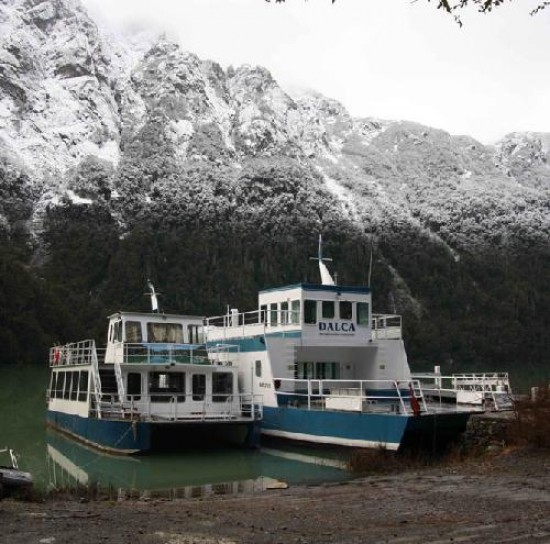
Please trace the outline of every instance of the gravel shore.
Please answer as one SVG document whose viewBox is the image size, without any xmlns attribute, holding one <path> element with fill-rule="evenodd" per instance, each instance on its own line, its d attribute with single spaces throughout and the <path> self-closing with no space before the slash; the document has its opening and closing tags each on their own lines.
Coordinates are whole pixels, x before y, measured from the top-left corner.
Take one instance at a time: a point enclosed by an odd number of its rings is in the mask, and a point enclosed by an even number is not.
<svg viewBox="0 0 550 544">
<path fill-rule="evenodd" d="M 329 543 L 461 543 L 550 542 L 550 453 L 515 449 L 480 459 L 437 467 L 401 471 L 397 473 L 364 477 L 343 483 L 311 487 L 295 487 L 229 496 L 215 496 L 204 499 L 95 501 L 51 500 L 42 503 L 5 500 L 0 502 L 0 544 L 64 544 L 131 543 L 138 544 Z"/>
</svg>

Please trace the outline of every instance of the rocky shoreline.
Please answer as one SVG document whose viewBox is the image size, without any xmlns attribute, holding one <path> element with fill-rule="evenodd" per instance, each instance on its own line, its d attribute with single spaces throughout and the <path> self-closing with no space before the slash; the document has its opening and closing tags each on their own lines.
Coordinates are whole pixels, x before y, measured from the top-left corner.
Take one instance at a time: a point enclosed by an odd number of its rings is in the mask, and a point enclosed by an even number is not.
<svg viewBox="0 0 550 544">
<path fill-rule="evenodd" d="M 43 502 L 0 501 L 0 544 L 131 543 L 147 544 L 328 543 L 391 543 L 396 544 L 470 542 L 498 543 L 507 542 L 550 542 L 550 452 L 506 448 L 465 461 L 448 462 L 436 467 L 406 469 L 396 473 L 358 478 L 345 483 L 307 487 L 301 486 L 238 495 L 168 500 L 114 500 L 54 499 Z"/>
<path fill-rule="evenodd" d="M 550 451 L 508 446 L 506 440 L 510 417 L 473 417 L 460 445 L 462 453 L 468 448 L 471 454 L 465 458 L 460 452 L 435 465 L 425 465 L 393 461 L 388 467 L 389 472 L 356 479 L 343 483 L 314 486 L 278 487 L 265 491 L 250 491 L 236 495 L 215 495 L 205 498 L 152 499 L 145 496 L 137 500 L 117 499 L 51 498 L 42 502 L 6 500 L 0 502 L 0 544 L 72 544 L 121 543 L 154 544 L 373 543 L 411 544 L 469 542 L 499 543 L 508 542 L 550 542 Z"/>
</svg>

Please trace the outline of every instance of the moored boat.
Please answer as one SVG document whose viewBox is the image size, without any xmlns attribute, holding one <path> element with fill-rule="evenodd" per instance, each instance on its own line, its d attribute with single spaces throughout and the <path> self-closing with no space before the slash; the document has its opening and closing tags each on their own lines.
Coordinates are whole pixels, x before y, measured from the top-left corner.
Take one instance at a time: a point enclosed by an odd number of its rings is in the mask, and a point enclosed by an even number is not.
<svg viewBox="0 0 550 544">
<path fill-rule="evenodd" d="M 203 317 L 160 313 L 155 289 L 150 284 L 152 312 L 117 312 L 109 317 L 107 344 L 104 350 L 97 349 L 94 339 L 52 347 L 50 351 L 49 361 L 51 376 L 47 397 L 47 424 L 95 447 L 118 453 L 135 453 L 158 449 L 171 449 L 211 445 L 220 443 L 253 446 L 258 444 L 262 405 L 260 396 L 255 396 L 239 387 L 238 370 L 224 354 L 223 347 L 207 346 L 203 341 Z"/>
<path fill-rule="evenodd" d="M 223 360 L 230 360 L 239 367 L 240 380 L 252 391 L 263 395 L 264 415 L 261 426 L 263 435 L 313 443 L 358 447 L 382 447 L 394 451 L 407 441 L 420 442 L 424 437 L 447 440 L 463 431 L 471 413 L 486 409 L 485 403 L 492 396 L 502 402 L 511 394 L 507 375 L 499 374 L 497 379 L 485 379 L 487 375 L 470 375 L 443 383 L 441 375 L 417 376 L 411 374 L 402 336 L 401 315 L 373 314 L 370 287 L 336 285 L 327 268 L 319 239 L 319 265 L 321 284 L 301 283 L 259 292 L 257 309 L 243 314 L 234 308 L 226 315 L 206 319 L 207 346 L 224 346 Z"/>
<path fill-rule="evenodd" d="M 32 475 L 28 472 L 19 469 L 17 456 L 13 450 L 9 448 L 0 448 L 0 454 L 9 454 L 9 464 L 4 465 L 0 465 L 0 499 L 17 491 L 24 491 L 30 488 L 33 482 Z"/>
</svg>

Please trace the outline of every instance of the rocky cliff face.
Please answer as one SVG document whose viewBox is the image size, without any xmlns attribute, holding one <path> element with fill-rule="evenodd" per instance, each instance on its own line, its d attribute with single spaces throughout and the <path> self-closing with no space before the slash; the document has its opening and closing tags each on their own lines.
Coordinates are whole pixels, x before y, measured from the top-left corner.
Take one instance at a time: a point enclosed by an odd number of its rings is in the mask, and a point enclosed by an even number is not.
<svg viewBox="0 0 550 544">
<path fill-rule="evenodd" d="M 522 188 L 527 188 L 533 198 L 550 188 L 547 134 L 510 134 L 493 148 L 484 146 L 469 137 L 454 137 L 442 131 L 411 123 L 352 118 L 340 103 L 315 93 L 292 97 L 281 88 L 265 68 L 245 66 L 225 71 L 217 64 L 182 50 L 178 45 L 161 39 L 140 54 L 130 53 L 129 46 L 104 36 L 77 0 L 7 0 L 0 9 L 0 147 L 6 162 L 22 167 L 35 183 L 61 188 L 66 177 L 85 157 L 95 156 L 117 166 L 125 146 L 137 139 L 146 124 L 160 120 L 178 161 L 201 158 L 239 166 L 252 157 L 292 157 L 314 168 L 324 177 L 327 187 L 358 220 L 363 208 L 371 211 L 398 203 L 402 215 L 432 217 L 439 206 L 431 206 L 426 192 L 443 193 L 445 188 L 464 193 L 492 191 L 494 187 L 522 200 Z M 357 209 L 349 210 L 351 197 Z"/>
</svg>

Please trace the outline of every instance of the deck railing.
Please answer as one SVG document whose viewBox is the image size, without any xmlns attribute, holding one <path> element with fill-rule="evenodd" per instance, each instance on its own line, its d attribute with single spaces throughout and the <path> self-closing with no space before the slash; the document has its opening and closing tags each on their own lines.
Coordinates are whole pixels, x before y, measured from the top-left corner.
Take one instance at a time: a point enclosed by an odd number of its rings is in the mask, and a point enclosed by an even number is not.
<svg viewBox="0 0 550 544">
<path fill-rule="evenodd" d="M 49 357 L 49 367 L 58 366 L 85 365 L 92 364 L 95 350 L 95 340 L 88 340 L 62 345 L 58 345 L 50 348 Z"/>
<path fill-rule="evenodd" d="M 372 314 L 372 335 L 373 339 L 398 339 L 402 338 L 402 318 L 400 315 L 392 314 Z"/>
<path fill-rule="evenodd" d="M 386 413 L 413 414 L 428 411 L 418 380 L 339 380 L 317 379 L 281 379 L 276 381 L 276 392 L 280 403 L 293 407 L 314 410 L 333 410 Z"/>
<path fill-rule="evenodd" d="M 483 405 L 488 401 L 492 403 L 495 410 L 506 409 L 511 407 L 513 396 L 508 374 L 504 372 L 476 373 L 459 373 L 448 375 L 444 375 L 439 372 L 431 373 L 415 373 L 412 377 L 418 380 L 425 394 L 440 403 L 452 400 L 458 403 Z"/>
<path fill-rule="evenodd" d="M 200 365 L 209 364 L 208 354 L 204 345 L 194 347 L 188 344 L 156 343 L 126 343 L 122 345 L 124 350 L 122 363 L 133 364 L 195 364 Z"/>
<path fill-rule="evenodd" d="M 118 400 L 117 395 L 104 394 L 98 403 L 92 403 L 92 406 L 97 406 L 100 411 L 101 418 L 116 419 L 128 419 L 138 421 L 164 421 L 168 422 L 179 421 L 220 421 L 224 420 L 245 421 L 261 420 L 263 416 L 263 399 L 261 395 L 243 394 L 217 394 L 204 396 L 202 400 L 194 400 L 190 402 L 192 395 L 188 393 L 153 393 L 149 395 L 126 395 L 122 405 Z M 92 417 L 98 417 L 97 409 L 93 408 L 91 412 Z"/>
<path fill-rule="evenodd" d="M 300 312 L 288 310 L 256 310 L 247 312 L 227 314 L 222 316 L 209 317 L 205 321 L 206 324 L 205 329 L 208 340 L 228 339 L 263 334 L 272 328 L 282 332 L 291 330 L 295 330 L 300 327 Z"/>
</svg>

